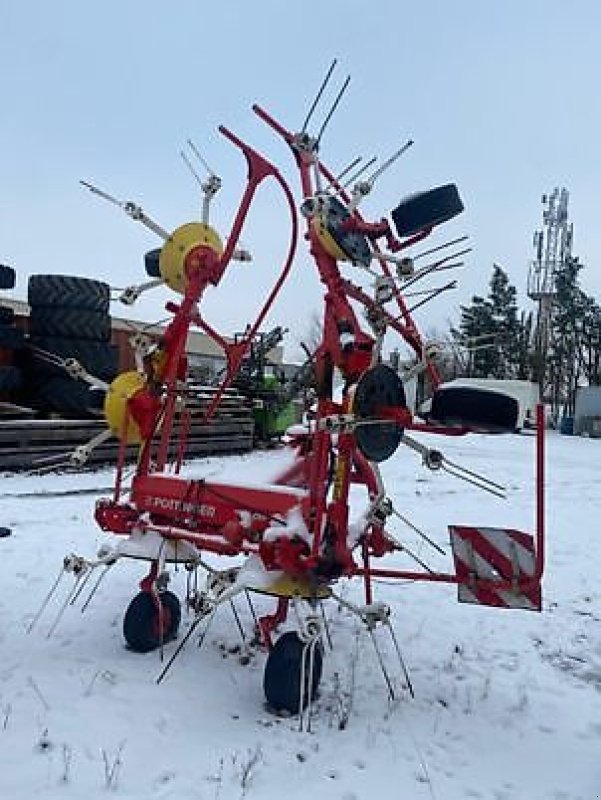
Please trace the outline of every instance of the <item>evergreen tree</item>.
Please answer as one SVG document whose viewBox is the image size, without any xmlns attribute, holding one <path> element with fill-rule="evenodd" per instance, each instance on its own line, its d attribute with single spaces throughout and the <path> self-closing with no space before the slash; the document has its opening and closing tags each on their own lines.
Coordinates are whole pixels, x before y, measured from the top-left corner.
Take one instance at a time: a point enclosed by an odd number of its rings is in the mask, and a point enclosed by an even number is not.
<svg viewBox="0 0 601 800">
<path fill-rule="evenodd" d="M 469 350 L 468 376 L 505 379 L 519 377 L 528 371 L 528 335 L 524 328 L 527 319 L 519 320 L 515 286 L 510 284 L 507 274 L 498 265 L 494 265 L 488 298 L 473 296 L 471 306 L 462 306 L 459 330 L 459 342 Z"/>
</svg>

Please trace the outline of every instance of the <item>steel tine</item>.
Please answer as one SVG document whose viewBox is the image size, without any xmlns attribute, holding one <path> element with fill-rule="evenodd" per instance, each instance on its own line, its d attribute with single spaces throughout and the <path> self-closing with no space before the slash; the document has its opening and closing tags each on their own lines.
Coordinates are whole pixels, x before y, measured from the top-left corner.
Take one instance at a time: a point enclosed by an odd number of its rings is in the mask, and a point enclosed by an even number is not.
<svg viewBox="0 0 601 800">
<path fill-rule="evenodd" d="M 181 641 L 169 660 L 160 673 L 156 680 L 156 684 L 160 684 L 168 671 L 177 657 L 183 649 L 188 640 L 189 640 L 203 617 L 198 615 L 191 625 L 187 633 Z"/>
<path fill-rule="evenodd" d="M 323 601 L 320 601 L 319 605 L 325 633 L 329 648 L 333 651 L 333 642 L 331 636 L 329 624 L 325 612 Z"/>
<path fill-rule="evenodd" d="M 159 593 L 154 590 L 154 597 L 158 603 L 158 611 L 159 633 L 159 656 L 161 664 L 164 660 L 164 607 Z"/>
<path fill-rule="evenodd" d="M 349 188 L 352 184 L 356 182 L 361 175 L 372 165 L 377 161 L 377 156 L 374 156 L 368 161 L 355 173 L 347 180 L 340 191 L 342 191 Z"/>
<path fill-rule="evenodd" d="M 82 578 L 78 576 L 72 589 L 68 594 L 65 600 L 61 606 L 57 615 L 53 623 L 49 629 L 46 636 L 47 640 L 51 638 L 62 618 L 66 610 L 71 603 L 72 598 L 78 589 L 77 584 Z"/>
<path fill-rule="evenodd" d="M 100 585 L 102 581 L 113 564 L 107 564 L 104 569 L 100 574 L 97 579 L 81 609 L 82 615 L 86 610 Z"/>
<path fill-rule="evenodd" d="M 107 193 L 88 182 L 80 179 L 79 183 L 93 193 L 97 195 L 101 198 L 111 203 L 120 207 L 123 207 L 124 203 Z"/>
<path fill-rule="evenodd" d="M 91 577 L 96 565 L 93 565 L 88 569 L 83 577 L 79 582 L 80 584 L 73 596 L 70 602 L 70 605 L 74 605 L 84 589 Z"/>
<path fill-rule="evenodd" d="M 373 173 L 367 179 L 368 183 L 373 186 L 375 182 L 385 170 L 389 168 L 402 155 L 414 144 L 413 140 L 409 139 Z"/>
<path fill-rule="evenodd" d="M 411 313 L 437 297 L 446 291 L 455 289 L 458 281 L 454 280 L 443 286 L 431 290 L 429 295 L 409 308 L 407 312 Z M 453 265 L 449 265 L 444 268 L 458 267 L 462 266 L 463 261 Z"/>
<path fill-rule="evenodd" d="M 230 599 L 229 602 L 234 618 L 244 646 L 246 646 L 246 638 L 242 624 L 236 607 L 233 599 Z"/>
<path fill-rule="evenodd" d="M 469 235 L 465 235 L 455 239 L 447 242 L 437 246 L 424 251 L 412 257 L 414 262 L 421 258 L 425 257 L 448 247 L 453 246 L 469 239 Z"/>
<path fill-rule="evenodd" d="M 506 487 L 493 481 L 490 479 L 455 463 L 444 457 L 444 462 L 454 468 L 461 471 L 498 489 L 503 492 L 506 492 Z"/>
<path fill-rule="evenodd" d="M 157 678 L 155 683 L 160 684 L 176 659 L 183 649 L 193 634 L 200 622 L 204 619 L 206 615 L 200 615 L 200 613 L 192 623 L 188 631 Z M 199 648 L 201 647 L 216 612 L 217 607 L 216 605 L 210 613 L 207 625 L 199 640 Z"/>
<path fill-rule="evenodd" d="M 187 140 L 187 144 L 203 166 L 209 175 L 210 176 L 215 176 L 216 174 L 210 167 L 205 159 L 202 155 L 197 147 L 193 141 L 189 137 Z"/>
<path fill-rule="evenodd" d="M 423 539 L 441 554 L 445 555 L 444 549 L 430 538 L 407 518 L 399 512 L 396 508 L 392 507 L 392 513 L 406 525 Z"/>
<path fill-rule="evenodd" d="M 180 149 L 180 156 L 184 162 L 190 172 L 198 184 L 202 187 L 202 180 L 194 168 L 190 160 L 184 151 Z"/>
<path fill-rule="evenodd" d="M 385 623 L 388 628 L 391 638 L 393 642 L 406 683 L 412 699 L 415 699 L 415 695 L 412 683 L 410 678 L 409 673 L 402 655 L 398 641 L 390 620 L 388 618 Z"/>
<path fill-rule="evenodd" d="M 344 82 L 329 111 L 319 131 L 316 141 L 316 145 L 319 146 L 323 134 L 347 88 L 350 82 L 350 75 L 348 75 Z"/>
<path fill-rule="evenodd" d="M 245 594 L 253 620 L 255 627 L 258 628 L 259 623 L 258 618 L 251 599 L 248 590 L 245 590 Z"/>
<path fill-rule="evenodd" d="M 323 81 L 311 105 L 301 129 L 301 133 L 305 132 L 316 107 L 324 91 L 337 64 L 337 59 L 334 59 L 331 64 Z"/>
<path fill-rule="evenodd" d="M 368 628 L 368 632 L 375 650 L 380 668 L 386 683 L 390 698 L 393 702 L 396 699 L 392 683 L 384 664 L 383 656 L 377 643 L 373 628 Z"/>
<path fill-rule="evenodd" d="M 362 156 L 359 156 L 351 162 L 336 176 L 334 178 L 330 184 L 326 187 L 326 191 L 333 187 L 340 186 L 340 182 L 345 175 L 346 175 L 360 163 L 362 159 Z"/>
<path fill-rule="evenodd" d="M 51 588 L 43 601 L 36 614 L 29 625 L 26 630 L 27 634 L 31 633 L 54 594 L 58 587 L 66 571 L 65 566 L 63 565 Z"/>
<path fill-rule="evenodd" d="M 463 473 L 463 470 L 450 468 L 443 461 L 442 469 L 449 474 L 457 478 L 469 483 L 502 499 L 506 499 L 506 495 L 504 493 L 474 479 Z"/>
</svg>

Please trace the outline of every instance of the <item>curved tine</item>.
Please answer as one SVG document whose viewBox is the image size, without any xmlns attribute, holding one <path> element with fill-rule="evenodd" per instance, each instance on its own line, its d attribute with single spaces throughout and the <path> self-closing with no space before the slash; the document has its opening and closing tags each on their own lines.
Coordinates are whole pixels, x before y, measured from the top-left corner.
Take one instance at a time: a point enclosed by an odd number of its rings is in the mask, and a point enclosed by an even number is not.
<svg viewBox="0 0 601 800">
<path fill-rule="evenodd" d="M 64 565 L 60 570 L 52 586 L 26 630 L 27 634 L 31 633 L 57 589 L 66 571 Z"/>
<path fill-rule="evenodd" d="M 305 715 L 307 719 L 306 729 L 309 733 L 311 729 L 312 703 L 312 689 L 314 676 L 315 648 L 319 637 L 317 634 L 308 642 L 304 644 L 301 656 L 300 682 L 299 691 L 299 728 L 302 732 L 304 728 Z M 308 681 L 306 680 L 307 676 L 307 654 L 308 656 L 309 668 Z"/>
<path fill-rule="evenodd" d="M 409 673 L 402 655 L 398 641 L 390 620 L 388 618 L 385 623 L 387 626 L 394 645 L 405 680 L 412 699 L 415 699 L 415 695 L 411 679 L 410 678 Z"/>
<path fill-rule="evenodd" d="M 330 651 L 333 651 L 333 643 L 330 631 L 329 623 L 325 613 L 324 605 L 323 601 L 320 601 L 319 606 L 323 623 L 323 626 Z"/>
<path fill-rule="evenodd" d="M 81 581 L 79 587 L 73 596 L 70 602 L 70 605 L 74 605 L 81 594 L 83 590 L 89 581 L 97 565 L 93 565 L 87 570 L 85 575 Z"/>
<path fill-rule="evenodd" d="M 236 624 L 238 630 L 240 634 L 242 642 L 244 647 L 246 647 L 246 637 L 242 623 L 233 599 L 230 599 L 229 602 Z"/>
<path fill-rule="evenodd" d="M 337 194 L 340 193 L 351 186 L 352 184 L 356 182 L 361 175 L 371 166 L 377 161 L 377 156 L 373 156 L 370 160 L 366 162 L 363 166 L 350 177 L 347 180 L 340 188 L 337 192 Z"/>
<path fill-rule="evenodd" d="M 503 492 L 506 492 L 506 487 L 497 483 L 492 480 L 454 462 L 444 457 L 443 462 L 456 469 L 466 474 L 492 486 Z"/>
<path fill-rule="evenodd" d="M 434 253 L 446 248 L 454 245 L 460 243 L 469 239 L 469 235 L 464 235 L 460 237 L 437 246 L 421 252 L 413 256 L 413 260 L 414 262 L 423 257 L 428 256 Z"/>
<path fill-rule="evenodd" d="M 82 577 L 78 576 L 72 589 L 67 596 L 47 633 L 46 638 L 50 639 L 58 626 L 67 608 L 71 603 L 72 598 L 77 589 L 77 583 Z"/>
<path fill-rule="evenodd" d="M 376 640 L 373 629 L 367 629 L 376 653 L 379 665 L 387 686 L 390 698 L 393 702 L 396 699 L 392 683 L 384 664 L 383 657 Z"/>
<path fill-rule="evenodd" d="M 178 655 L 179 655 L 199 624 L 205 617 L 199 614 L 192 623 L 187 633 L 181 641 L 169 660 L 157 678 L 155 683 L 160 684 L 171 667 Z M 201 648 L 215 615 L 218 606 L 214 606 L 208 617 L 207 624 L 199 639 L 198 647 Z"/>
<path fill-rule="evenodd" d="M 377 170 L 376 170 L 367 178 L 367 182 L 373 186 L 373 185 L 383 172 L 393 165 L 396 160 L 402 155 L 414 144 L 413 140 L 409 139 L 384 162 L 380 166 Z"/>
<path fill-rule="evenodd" d="M 331 64 L 325 77 L 311 105 L 301 129 L 301 133 L 305 133 L 306 130 L 311 117 L 324 91 L 337 64 L 337 59 L 334 59 Z"/>
<path fill-rule="evenodd" d="M 88 596 L 81 609 L 82 614 L 85 612 L 99 587 L 102 581 L 113 564 L 107 564 L 104 569 L 98 577 Z"/>
<path fill-rule="evenodd" d="M 210 177 L 216 176 L 216 174 L 211 168 L 208 164 L 205 158 L 203 157 L 198 148 L 192 140 L 188 137 L 187 142 L 189 147 L 195 155 L 207 172 Z M 202 186 L 202 180 L 201 183 Z"/>
<path fill-rule="evenodd" d="M 344 176 L 348 174 L 351 170 L 358 166 L 362 159 L 362 156 L 358 156 L 352 161 L 336 176 L 332 180 L 328 185 L 325 190 L 327 193 L 332 187 L 340 186 L 340 182 Z"/>
<path fill-rule="evenodd" d="M 441 554 L 441 555 L 445 555 L 444 549 L 430 538 L 407 518 L 403 515 L 392 505 L 392 513 L 406 525 Z"/>
<path fill-rule="evenodd" d="M 489 486 L 487 484 L 468 476 L 460 469 L 449 467 L 443 461 L 442 468 L 446 473 L 471 484 L 472 485 L 502 499 L 506 499 L 505 493 Z"/>
<path fill-rule="evenodd" d="M 198 185 L 202 187 L 202 180 L 194 168 L 190 160 L 184 151 L 180 149 L 180 156 L 191 174 L 198 184 Z"/>
<path fill-rule="evenodd" d="M 101 198 L 111 203 L 123 208 L 124 202 L 117 199 L 106 192 L 102 190 L 90 183 L 81 179 L 79 183 L 84 187 L 91 191 L 92 193 L 97 195 Z"/>
<path fill-rule="evenodd" d="M 319 146 L 323 134 L 347 88 L 350 82 L 350 74 L 345 80 L 328 113 L 319 131 L 316 141 L 316 145 Z"/>
</svg>

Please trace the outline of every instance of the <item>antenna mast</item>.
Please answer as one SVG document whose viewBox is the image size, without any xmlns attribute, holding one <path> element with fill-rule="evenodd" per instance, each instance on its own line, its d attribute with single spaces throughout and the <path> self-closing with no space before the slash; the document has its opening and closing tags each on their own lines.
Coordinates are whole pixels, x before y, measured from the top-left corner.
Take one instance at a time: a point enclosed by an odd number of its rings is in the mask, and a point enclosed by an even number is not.
<svg viewBox="0 0 601 800">
<path fill-rule="evenodd" d="M 535 348 L 534 379 L 539 385 L 541 401 L 544 399 L 547 358 L 549 348 L 553 308 L 557 292 L 556 281 L 557 273 L 570 261 L 573 236 L 573 224 L 568 222 L 568 210 L 569 192 L 564 188 L 560 189 L 556 187 L 551 194 L 542 196 L 543 212 L 543 229 L 535 231 L 533 239 L 535 254 L 529 269 L 527 291 L 530 298 L 538 304 L 534 342 Z"/>
</svg>

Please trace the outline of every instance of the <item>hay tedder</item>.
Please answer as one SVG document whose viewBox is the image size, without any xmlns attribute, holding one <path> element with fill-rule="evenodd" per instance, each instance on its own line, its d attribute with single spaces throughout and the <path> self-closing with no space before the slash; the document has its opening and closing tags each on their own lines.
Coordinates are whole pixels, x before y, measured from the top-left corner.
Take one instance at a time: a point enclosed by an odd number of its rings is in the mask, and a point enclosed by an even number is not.
<svg viewBox="0 0 601 800">
<path fill-rule="evenodd" d="M 289 131 L 258 105 L 252 109 L 289 147 L 301 182 L 298 199 L 275 166 L 224 126 L 218 130 L 247 159 L 247 183 L 225 239 L 209 223 L 210 205 L 222 182 L 212 171 L 202 183 L 202 219 L 168 232 L 152 221 L 137 204 L 121 202 L 86 183 L 93 192 L 116 204 L 163 239 L 162 247 L 147 256 L 148 283 L 127 289 L 121 299 L 132 303 L 144 289 L 163 283 L 181 297 L 165 305 L 172 318 L 159 342 L 138 341 L 138 369 L 118 376 L 109 387 L 104 405 L 108 427 L 121 443 L 113 496 L 96 503 L 95 518 L 101 529 L 119 537 L 116 544 L 103 547 L 95 560 L 67 555 L 60 575 L 71 572 L 77 581 L 64 607 L 79 595 L 96 567 L 102 567 L 92 593 L 105 573 L 121 558 L 146 559 L 150 567 L 124 617 L 124 636 L 131 649 L 145 653 L 175 638 L 181 615 L 179 599 L 168 590 L 169 566 L 180 563 L 189 571 L 186 605 L 194 614 L 188 630 L 161 675 L 202 621 L 205 632 L 218 608 L 254 591 L 275 597 L 273 614 L 255 618 L 257 637 L 268 652 L 263 684 L 269 705 L 306 716 L 320 681 L 327 625 L 322 603 L 330 598 L 358 616 L 370 634 L 390 693 L 395 693 L 373 631 L 382 626 L 389 630 L 409 691 L 413 691 L 389 620 L 390 607 L 374 598 L 374 581 L 380 578 L 457 584 L 460 600 L 487 605 L 540 610 L 544 549 L 543 520 L 543 416 L 539 408 L 536 447 L 536 535 L 510 529 L 449 526 L 454 569 L 442 571 L 431 567 L 389 532 L 391 517 L 398 517 L 437 551 L 442 549 L 396 508 L 387 493 L 379 466 L 403 445 L 419 455 L 426 469 L 444 471 L 500 496 L 502 487 L 446 458 L 441 451 L 419 442 L 419 432 L 455 436 L 471 433 L 514 431 L 518 412 L 516 400 L 495 391 L 441 386 L 437 365 L 441 346 L 423 340 L 413 320 L 408 298 L 420 295 L 419 306 L 455 284 L 419 292 L 407 291 L 420 280 L 459 265 L 464 237 L 415 253 L 416 246 L 436 228 L 464 210 L 454 183 L 406 197 L 391 213 L 392 220 L 367 221 L 358 209 L 378 178 L 412 143 L 408 142 L 372 172 L 357 159 L 337 176 L 320 159 L 322 135 L 347 85 L 343 85 L 316 136 L 309 134 L 309 124 L 332 74 L 332 65 L 299 132 Z M 288 431 L 294 458 L 289 468 L 265 485 L 185 477 L 187 404 L 192 390 L 187 381 L 186 337 L 193 326 L 208 334 L 226 353 L 227 370 L 204 415 L 209 421 L 236 375 L 292 267 L 297 249 L 299 223 L 324 290 L 322 339 L 312 356 L 317 400 L 309 420 Z M 280 273 L 255 320 L 233 341 L 219 334 L 203 317 L 201 300 L 208 287 L 217 287 L 233 260 L 251 258 L 240 246 L 240 236 L 257 191 L 268 180 L 279 186 L 290 220 L 290 240 Z M 388 333 L 401 337 L 413 352 L 413 366 L 402 375 L 383 362 L 383 341 Z M 406 381 L 423 373 L 433 397 L 427 419 L 414 416 L 406 401 Z M 363 603 L 355 604 L 336 593 L 337 580 L 356 577 L 364 583 Z M 131 484 L 124 481 L 125 453 L 132 442 L 140 448 Z M 209 554 L 234 558 L 235 566 L 218 570 Z M 293 607 L 295 628 L 275 637 Z M 395 552 L 415 560 L 416 569 L 400 568 Z M 334 374 L 343 377 L 342 397 L 334 399 Z M 199 589 L 198 569 L 207 571 L 207 582 Z M 354 269 L 368 287 L 344 274 Z M 354 501 L 362 488 L 364 497 L 362 509 Z M 353 513 L 350 517 L 350 493 L 353 486 Z"/>
</svg>

